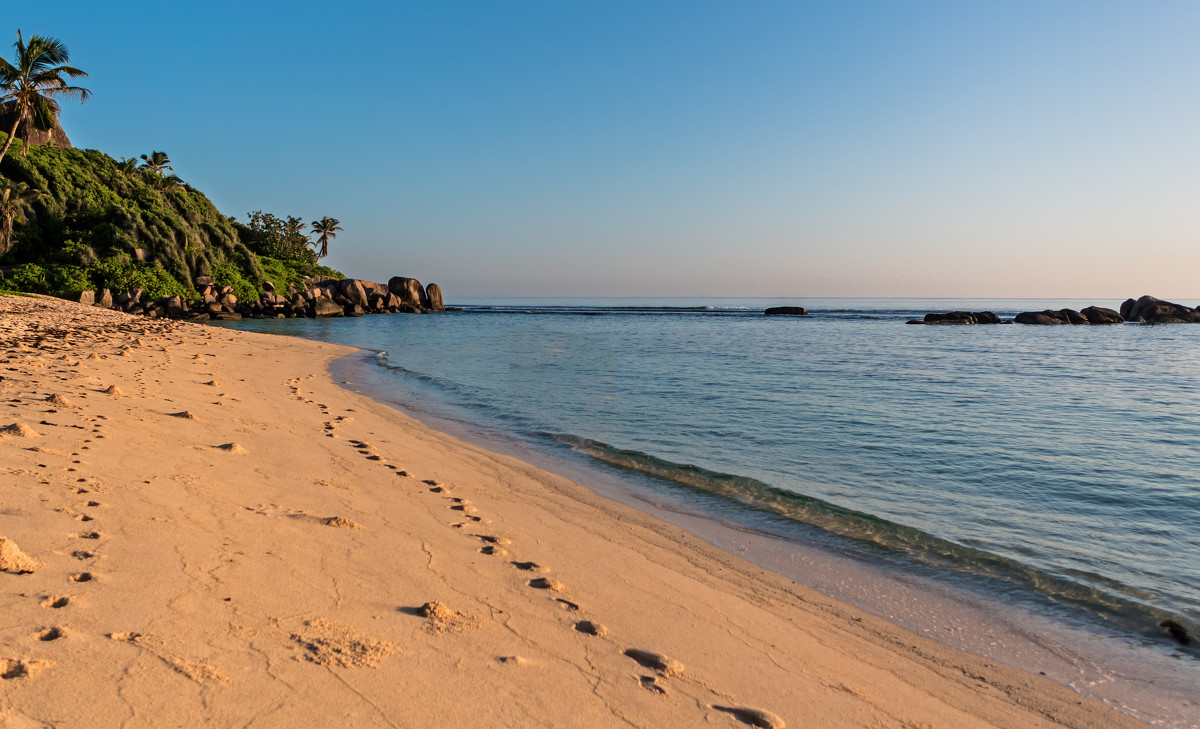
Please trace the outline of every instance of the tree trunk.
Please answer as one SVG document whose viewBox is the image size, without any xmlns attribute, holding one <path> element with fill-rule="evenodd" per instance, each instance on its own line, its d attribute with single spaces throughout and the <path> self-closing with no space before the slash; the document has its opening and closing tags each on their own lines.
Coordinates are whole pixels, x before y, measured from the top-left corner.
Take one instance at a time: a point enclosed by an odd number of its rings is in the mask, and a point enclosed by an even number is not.
<svg viewBox="0 0 1200 729">
<path fill-rule="evenodd" d="M 17 129 L 22 119 L 23 116 L 18 109 L 18 113 L 6 140 L 2 148 L 0 148 L 0 161 L 2 161 L 14 141 Z"/>
</svg>

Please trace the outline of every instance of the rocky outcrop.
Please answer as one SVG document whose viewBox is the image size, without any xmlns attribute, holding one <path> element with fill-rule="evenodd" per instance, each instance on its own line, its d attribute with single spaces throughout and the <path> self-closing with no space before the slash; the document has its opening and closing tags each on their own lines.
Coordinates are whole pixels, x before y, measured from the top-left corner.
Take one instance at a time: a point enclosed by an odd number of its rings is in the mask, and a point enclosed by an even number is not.
<svg viewBox="0 0 1200 729">
<path fill-rule="evenodd" d="M 927 313 L 922 320 L 911 320 L 906 323 L 910 324 L 954 325 L 999 324 L 1003 323 L 999 316 L 989 311 L 978 312 L 953 311 L 941 313 Z"/>
<path fill-rule="evenodd" d="M 440 287 L 435 283 L 430 283 L 425 289 L 428 308 L 432 311 L 444 311 L 445 307 Z"/>
<path fill-rule="evenodd" d="M 1124 321 L 1123 317 L 1117 312 L 1110 309 L 1092 306 L 1079 311 L 1070 309 L 1054 310 L 1047 310 L 1039 312 L 1023 312 L 1014 317 L 1014 322 L 1020 324 L 1043 325 L 1095 325 L 1118 324 Z"/>
<path fill-rule="evenodd" d="M 52 128 L 46 131 L 37 130 L 24 123 L 17 134 L 17 139 L 26 139 L 30 145 L 50 145 L 71 150 L 72 144 L 56 118 Z M 15 102 L 11 101 L 0 105 L 0 130 L 7 134 L 16 119 Z"/>
<path fill-rule="evenodd" d="M 263 292 L 257 300 L 243 301 L 228 287 L 218 287 L 212 277 L 196 277 L 195 282 L 199 298 L 188 300 L 178 296 L 150 299 L 141 288 L 122 293 L 114 299 L 108 289 L 81 292 L 75 299 L 81 303 L 154 318 L 231 320 L 244 318 L 351 317 L 377 313 L 420 313 L 445 310 L 440 288 L 435 283 L 423 290 L 416 279 L 397 277 L 391 280 L 400 282 L 396 287 L 403 295 L 393 292 L 388 284 L 352 279 L 343 279 L 321 276 L 306 279 L 302 290 L 289 285 L 286 296 L 279 294 L 272 282 L 264 282 Z"/>
<path fill-rule="evenodd" d="M 1124 317 L 1114 310 L 1093 306 L 1081 309 L 1080 313 L 1087 321 L 1090 325 L 1098 325 L 1119 324 L 1125 321 Z"/>
<path fill-rule="evenodd" d="M 1164 301 L 1148 295 L 1135 300 L 1130 298 L 1121 304 L 1120 312 L 1101 307 L 1091 306 L 1078 311 L 1064 309 L 1056 311 L 1050 310 L 1039 312 L 1023 312 L 1014 318 L 1015 323 L 1042 325 L 1068 324 L 1075 325 L 1108 325 L 1126 322 L 1160 324 L 1175 323 L 1200 323 L 1200 309 L 1195 309 L 1176 303 Z"/>
<path fill-rule="evenodd" d="M 1022 312 L 1016 315 L 1013 321 L 1018 324 L 1039 325 L 1067 325 L 1072 323 L 1062 311 L 1046 310 L 1041 312 Z"/>
<path fill-rule="evenodd" d="M 806 309 L 802 307 L 790 306 L 780 306 L 778 307 L 769 307 L 764 310 L 764 314 L 768 316 L 777 316 L 781 315 L 794 316 L 804 316 L 808 314 Z"/>
<path fill-rule="evenodd" d="M 1161 300 L 1149 295 L 1145 295 L 1136 300 L 1128 299 L 1121 306 L 1120 314 L 1126 321 L 1148 323 L 1200 323 L 1200 311 L 1178 304 Z"/>
<path fill-rule="evenodd" d="M 389 279 L 387 286 L 389 291 L 399 297 L 402 304 L 414 307 L 418 309 L 429 309 L 427 295 L 419 280 L 411 278 L 398 276 Z"/>
</svg>

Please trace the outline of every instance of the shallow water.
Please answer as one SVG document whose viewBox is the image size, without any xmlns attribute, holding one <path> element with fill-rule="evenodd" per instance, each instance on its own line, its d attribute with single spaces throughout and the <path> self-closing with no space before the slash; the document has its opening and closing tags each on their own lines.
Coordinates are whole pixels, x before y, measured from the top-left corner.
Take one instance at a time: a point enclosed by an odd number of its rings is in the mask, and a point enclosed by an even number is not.
<svg viewBox="0 0 1200 729">
<path fill-rule="evenodd" d="M 1195 635 L 1200 615 L 1200 326 L 1029 327 L 1018 325 L 955 327 L 906 326 L 903 322 L 932 311 L 989 309 L 1007 317 L 1019 311 L 1096 304 L 1117 308 L 1116 301 L 810 300 L 471 300 L 457 300 L 464 310 L 433 316 L 371 316 L 357 319 L 242 321 L 239 328 L 309 337 L 380 350 L 369 383 L 407 404 L 459 420 L 494 437 L 518 440 L 545 453 L 581 458 L 687 503 L 755 529 L 939 578 L 1192 662 L 1196 653 L 1171 641 L 1159 624 L 1170 618 Z M 762 307 L 781 304 L 807 305 L 809 317 L 764 317 Z"/>
</svg>

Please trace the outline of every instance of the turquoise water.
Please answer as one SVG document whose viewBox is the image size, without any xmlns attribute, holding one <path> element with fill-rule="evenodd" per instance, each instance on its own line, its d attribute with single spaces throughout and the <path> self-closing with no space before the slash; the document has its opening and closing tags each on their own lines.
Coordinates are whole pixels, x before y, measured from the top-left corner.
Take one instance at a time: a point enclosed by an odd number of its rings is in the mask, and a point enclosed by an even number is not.
<svg viewBox="0 0 1200 729">
<path fill-rule="evenodd" d="M 961 584 L 1191 660 L 1196 653 L 1172 641 L 1159 623 L 1172 619 L 1195 636 L 1200 618 L 1200 326 L 1031 327 L 1016 325 L 957 327 L 905 326 L 904 321 L 932 311 L 989 309 L 1007 317 L 1021 310 L 1120 304 L 1115 301 L 607 299 L 457 300 L 464 310 L 432 316 L 371 316 L 357 319 L 242 321 L 237 328 L 307 337 L 379 350 L 367 379 L 402 402 L 461 421 L 489 435 L 518 440 L 544 452 L 582 460 L 755 529 Z M 801 304 L 812 312 L 807 318 L 761 316 L 763 306 Z"/>
</svg>

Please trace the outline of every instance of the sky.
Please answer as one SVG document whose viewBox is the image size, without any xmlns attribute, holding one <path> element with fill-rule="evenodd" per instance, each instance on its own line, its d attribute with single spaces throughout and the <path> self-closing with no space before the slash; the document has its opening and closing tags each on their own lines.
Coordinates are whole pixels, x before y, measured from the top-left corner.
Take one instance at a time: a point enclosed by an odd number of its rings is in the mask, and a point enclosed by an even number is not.
<svg viewBox="0 0 1200 729">
<path fill-rule="evenodd" d="M 351 276 L 381 281 L 400 274 L 440 283 L 450 302 L 457 296 L 1083 297 L 1200 296 L 1200 2 L 1069 1 L 939 2 L 632 0 L 386 2 L 64 1 L 6 6 L 10 29 L 59 37 L 94 95 L 84 105 L 66 101 L 61 121 L 74 144 L 120 157 L 165 150 L 182 178 L 209 196 L 222 212 L 243 219 L 252 210 L 343 221 L 326 263 Z"/>
</svg>

